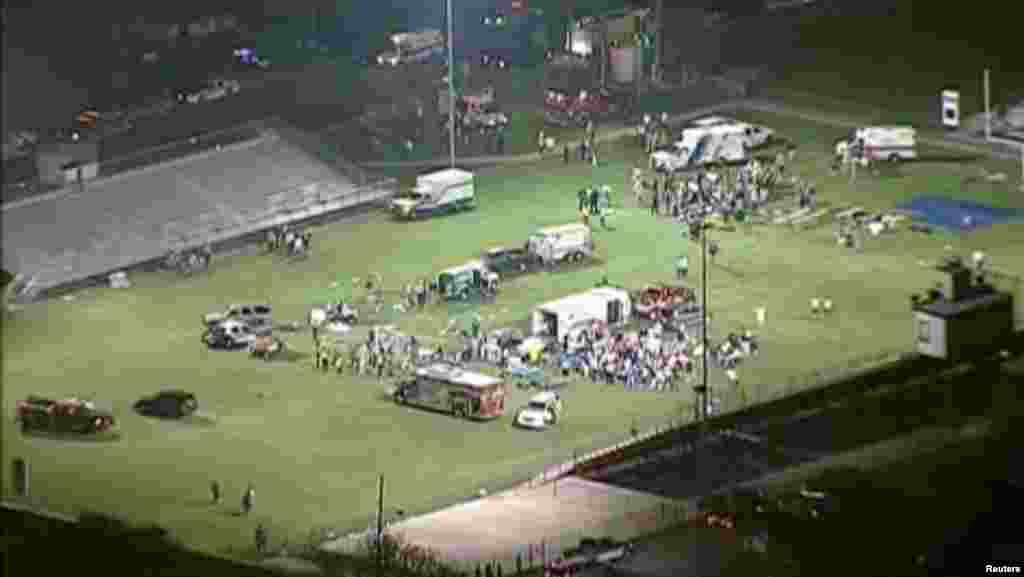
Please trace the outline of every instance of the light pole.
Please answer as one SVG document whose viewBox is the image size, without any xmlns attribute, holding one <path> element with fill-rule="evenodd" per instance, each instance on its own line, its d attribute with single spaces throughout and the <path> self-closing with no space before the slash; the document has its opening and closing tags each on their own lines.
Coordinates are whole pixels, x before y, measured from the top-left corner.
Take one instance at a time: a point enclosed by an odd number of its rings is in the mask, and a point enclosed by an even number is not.
<svg viewBox="0 0 1024 577">
<path fill-rule="evenodd" d="M 380 475 L 378 479 L 378 498 L 377 521 L 376 544 L 376 573 L 377 577 L 382 577 L 383 555 L 383 510 L 384 488 L 384 476 Z"/>
<path fill-rule="evenodd" d="M 455 100 L 454 71 L 455 63 L 453 55 L 453 17 L 452 4 L 453 0 L 447 0 L 446 6 L 447 10 L 447 35 L 448 63 L 449 105 L 449 133 L 450 167 L 455 168 L 455 145 L 456 141 L 455 130 Z"/>
<path fill-rule="evenodd" d="M 990 83 L 990 70 L 985 68 L 983 76 L 983 85 L 985 113 L 985 133 L 987 141 L 1019 147 L 1021 156 L 1021 175 L 1020 190 L 1024 191 L 1024 144 L 1017 141 L 993 137 L 991 129 L 991 107 L 990 100 L 991 96 Z"/>
<path fill-rule="evenodd" d="M 702 384 L 694 388 L 699 405 L 698 412 L 698 418 L 702 421 L 707 417 L 707 407 L 709 399 L 709 350 L 707 333 L 709 316 L 708 307 L 708 257 L 707 234 L 709 228 L 703 219 L 700 224 L 702 275 L 702 296 L 701 300 L 702 314 L 702 338 L 701 342 L 702 358 Z"/>
</svg>

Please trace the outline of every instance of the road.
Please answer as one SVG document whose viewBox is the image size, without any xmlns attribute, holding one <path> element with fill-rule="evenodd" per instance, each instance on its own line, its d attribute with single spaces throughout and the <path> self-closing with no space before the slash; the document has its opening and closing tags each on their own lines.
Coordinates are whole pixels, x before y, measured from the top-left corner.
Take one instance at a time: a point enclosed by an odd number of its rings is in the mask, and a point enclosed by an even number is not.
<svg viewBox="0 0 1024 577">
<path fill-rule="evenodd" d="M 866 122 L 850 117 L 820 113 L 797 108 L 778 102 L 748 99 L 705 107 L 683 114 L 676 115 L 671 118 L 671 124 L 680 125 L 701 116 L 726 111 L 749 111 L 775 114 L 792 117 L 823 125 L 853 129 L 864 126 Z M 920 143 L 957 152 L 1014 161 L 1020 159 L 1020 153 L 1008 146 L 995 143 L 987 143 L 982 140 L 950 135 L 943 137 L 925 134 L 918 137 Z M 502 155 L 458 157 L 459 164 L 470 166 L 503 163 L 512 164 L 539 160 L 540 156 L 535 153 L 512 156 Z M 446 157 L 439 157 L 431 160 L 359 163 L 363 166 L 371 168 L 402 167 L 423 167 L 447 165 L 450 160 Z M 608 125 L 598 137 L 598 142 L 612 141 L 635 133 L 635 126 L 624 126 L 621 122 Z M 569 146 L 575 146 L 579 142 L 573 142 Z"/>
<path fill-rule="evenodd" d="M 918 136 L 919 143 L 964 153 L 1015 161 L 1021 159 L 1021 153 L 1009 146 L 996 143 L 987 143 L 982 139 L 974 138 L 961 134 L 952 134 L 941 136 L 925 133 Z M 746 110 L 776 114 L 798 118 L 810 122 L 838 127 L 854 129 L 866 125 L 863 119 L 810 111 L 787 105 L 783 103 L 765 100 L 747 100 L 742 104 Z"/>
</svg>

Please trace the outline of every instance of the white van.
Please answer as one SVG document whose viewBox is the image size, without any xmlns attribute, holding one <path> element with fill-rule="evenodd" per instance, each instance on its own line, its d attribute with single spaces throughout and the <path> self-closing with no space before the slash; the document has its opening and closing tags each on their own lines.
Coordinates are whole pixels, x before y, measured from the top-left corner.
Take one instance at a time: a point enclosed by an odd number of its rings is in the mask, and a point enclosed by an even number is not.
<svg viewBox="0 0 1024 577">
<path fill-rule="evenodd" d="M 911 160 L 917 158 L 916 147 L 916 131 L 913 127 L 885 126 L 858 128 L 850 140 L 851 146 L 863 146 L 865 160 L 883 161 L 892 161 Z"/>
<path fill-rule="evenodd" d="M 537 257 L 543 264 L 547 265 L 565 261 L 580 262 L 593 256 L 594 250 L 594 244 L 590 227 L 581 223 L 573 223 L 539 230 L 528 238 L 527 246 L 530 254 Z"/>
<path fill-rule="evenodd" d="M 721 135 L 732 135 L 740 138 L 746 147 L 753 148 L 766 144 L 775 134 L 772 130 L 762 126 L 755 125 L 737 120 L 719 116 L 712 116 L 693 121 L 690 127 L 683 130 L 680 137 L 680 142 L 690 142 L 695 143 L 706 134 Z M 692 143 L 688 148 L 692 150 Z"/>
<path fill-rule="evenodd" d="M 767 128 L 720 116 L 712 116 L 693 121 L 691 126 L 683 130 L 671 150 L 656 151 L 651 156 L 651 164 L 654 169 L 671 172 L 712 162 L 741 162 L 746 160 L 750 149 L 766 144 L 774 135 L 773 131 Z"/>
<path fill-rule="evenodd" d="M 632 303 L 628 291 L 611 287 L 601 287 L 544 304 L 535 309 L 532 320 L 532 334 L 540 338 L 561 341 L 568 335 L 582 326 L 598 321 L 606 324 L 611 327 L 624 324 L 630 317 L 632 310 Z"/>
<path fill-rule="evenodd" d="M 452 168 L 418 176 L 415 188 L 407 194 L 395 199 L 391 203 L 391 210 L 398 217 L 404 219 L 414 219 L 442 213 L 447 213 L 473 209 L 476 205 L 475 189 L 473 173 Z"/>
</svg>

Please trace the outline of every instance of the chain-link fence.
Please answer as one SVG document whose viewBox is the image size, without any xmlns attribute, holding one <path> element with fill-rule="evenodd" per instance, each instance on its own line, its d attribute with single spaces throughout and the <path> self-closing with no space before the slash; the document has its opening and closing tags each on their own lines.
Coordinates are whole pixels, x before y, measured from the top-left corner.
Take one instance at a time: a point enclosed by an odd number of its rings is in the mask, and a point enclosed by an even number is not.
<svg viewBox="0 0 1024 577">
<path fill-rule="evenodd" d="M 543 471 L 528 482 L 527 486 L 534 487 L 577 472 L 585 464 L 591 469 L 623 462 L 632 454 L 642 452 L 645 443 L 656 438 L 661 438 L 680 428 L 689 426 L 696 422 L 696 400 L 678 400 L 670 414 L 657 423 L 640 428 L 635 425 L 616 434 L 610 434 L 609 442 L 596 447 L 580 447 L 574 458 Z M 716 414 L 726 415 L 816 389 L 821 390 L 854 375 L 897 360 L 907 354 L 908 350 L 893 348 L 859 356 L 842 363 L 795 376 L 786 383 L 773 388 L 770 394 L 750 394 L 751 387 L 728 386 L 712 387 L 711 396 L 716 400 L 715 405 Z M 765 387 L 754 385 L 753 391 L 762 391 Z"/>
</svg>

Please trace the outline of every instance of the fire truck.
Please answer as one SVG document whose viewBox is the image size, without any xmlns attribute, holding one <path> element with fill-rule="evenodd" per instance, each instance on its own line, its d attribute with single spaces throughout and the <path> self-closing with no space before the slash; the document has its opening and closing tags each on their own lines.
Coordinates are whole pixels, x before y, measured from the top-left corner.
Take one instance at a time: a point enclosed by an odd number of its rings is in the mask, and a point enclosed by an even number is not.
<svg viewBox="0 0 1024 577">
<path fill-rule="evenodd" d="M 489 420 L 501 417 L 504 413 L 505 385 L 502 380 L 485 375 L 464 370 L 456 366 L 444 363 L 435 363 L 431 365 L 419 368 L 411 378 L 400 383 L 396 386 L 393 393 L 394 399 L 398 404 L 404 404 L 447 413 L 457 417 L 476 420 Z"/>
<path fill-rule="evenodd" d="M 19 401 L 16 406 L 16 417 L 23 433 L 36 430 L 57 433 L 93 434 L 105 432 L 113 428 L 115 424 L 114 416 L 109 412 L 98 409 L 92 402 L 75 398 L 53 400 L 30 395 L 26 400 Z"/>
</svg>

